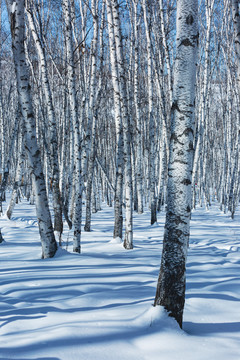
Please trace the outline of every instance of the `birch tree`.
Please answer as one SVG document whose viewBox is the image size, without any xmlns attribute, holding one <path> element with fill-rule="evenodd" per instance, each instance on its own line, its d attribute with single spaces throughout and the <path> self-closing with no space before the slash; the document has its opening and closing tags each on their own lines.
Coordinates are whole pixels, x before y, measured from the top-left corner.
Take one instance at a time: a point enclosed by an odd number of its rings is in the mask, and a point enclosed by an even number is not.
<svg viewBox="0 0 240 360">
<path fill-rule="evenodd" d="M 62 2 L 64 21 L 64 25 L 66 41 L 66 51 L 67 69 L 68 83 L 67 81 L 69 100 L 69 106 L 72 124 L 73 124 L 74 149 L 74 199 L 74 209 L 73 222 L 74 230 L 73 247 L 73 251 L 79 253 L 81 252 L 81 234 L 82 212 L 82 192 L 83 188 L 82 181 L 81 156 L 81 142 L 79 120 L 77 108 L 76 85 L 76 80 L 74 58 L 72 32 L 71 7 L 69 1 L 70 0 L 63 0 Z"/>
<path fill-rule="evenodd" d="M 116 54 L 115 61 L 116 61 L 119 86 L 122 116 L 123 134 L 123 143 L 125 174 L 125 198 L 126 204 L 125 227 L 124 247 L 127 249 L 133 249 L 133 237 L 132 220 L 132 216 L 133 208 L 132 210 L 133 197 L 132 178 L 131 155 L 130 130 L 130 122 L 128 110 L 127 100 L 126 79 L 124 65 L 123 48 L 119 14 L 119 5 L 117 0 L 107 0 L 108 15 L 112 10 L 112 18 L 114 37 L 115 50 Z"/>
<path fill-rule="evenodd" d="M 114 35 L 113 18 L 112 12 L 111 1 L 107 0 L 106 2 L 107 8 L 107 17 L 109 34 L 110 56 L 111 67 L 113 88 L 114 104 L 114 111 L 116 123 L 116 143 L 117 147 L 116 152 L 116 177 L 114 207 L 114 212 L 115 218 L 113 239 L 122 239 L 123 216 L 122 212 L 123 200 L 123 131 L 122 118 L 120 98 L 120 89 L 118 72 L 117 63 L 115 39 Z"/>
<path fill-rule="evenodd" d="M 37 29 L 33 13 L 33 4 L 29 0 L 25 3 L 27 3 L 27 13 L 28 21 L 34 41 L 38 55 L 41 71 L 41 75 L 42 79 L 41 84 L 44 92 L 47 115 L 49 135 L 49 145 L 50 153 L 51 171 L 53 198 L 54 222 L 54 229 L 59 240 L 59 243 L 61 243 L 61 235 L 63 230 L 62 211 L 62 207 L 61 196 L 59 186 L 59 174 L 58 151 L 57 131 L 56 124 L 56 118 L 55 111 L 53 106 L 52 93 L 50 87 L 49 78 L 47 68 L 46 53 L 43 42 L 41 38 L 41 33 L 39 36 Z"/>
<path fill-rule="evenodd" d="M 194 101 L 198 36 L 198 0 L 177 0 L 177 12 L 176 55 L 174 69 L 173 101 L 171 112 L 171 128 L 170 149 L 168 171 L 168 193 L 167 208 L 161 265 L 154 304 L 163 306 L 168 311 L 170 316 L 174 317 L 181 328 L 185 297 L 185 271 L 190 228 L 191 196 L 191 188 L 193 157 L 194 106 Z"/>
<path fill-rule="evenodd" d="M 148 12 L 146 0 L 142 0 L 142 4 L 144 17 L 144 21 L 147 43 L 147 68 L 148 90 L 148 112 L 149 134 L 149 149 L 150 147 L 149 156 L 149 172 L 150 194 L 151 221 L 151 225 L 157 222 L 157 213 L 155 189 L 155 144 L 156 146 L 155 139 L 155 129 L 153 109 L 153 81 L 152 58 L 152 49 L 151 38 L 150 34 L 149 21 L 150 17 Z"/>
<path fill-rule="evenodd" d="M 139 33 L 140 21 L 138 11 L 138 0 L 133 0 L 133 30 L 134 38 L 133 42 L 134 48 L 134 103 L 135 107 L 136 127 L 136 176 L 137 198 L 138 212 L 139 214 L 143 213 L 143 170 L 142 147 L 142 121 L 140 113 L 139 94 L 139 41 L 140 41 L 139 37 Z"/>
<path fill-rule="evenodd" d="M 99 94 L 100 88 L 97 88 L 96 76 L 97 70 L 97 65 L 96 61 L 98 45 L 98 14 L 97 12 L 98 2 L 95 0 L 92 3 L 92 8 L 93 22 L 94 32 L 91 49 L 91 71 L 90 90 L 89 113 L 89 117 L 92 119 L 89 119 L 92 128 L 91 133 L 91 147 L 89 157 L 88 176 L 87 180 L 86 193 L 86 217 L 84 229 L 86 231 L 90 231 L 91 217 L 91 202 L 92 186 L 94 170 L 95 159 L 96 149 L 96 125 L 97 117 L 96 115 L 97 111 L 95 103 L 96 99 L 96 93 Z"/>
<path fill-rule="evenodd" d="M 235 160 L 233 168 L 233 172 L 231 182 L 231 186 L 229 196 L 229 209 L 231 212 L 232 219 L 234 216 L 237 205 L 239 197 L 239 177 L 237 174 L 239 167 L 239 161 L 240 139 L 240 81 L 240 21 L 239 0 L 232 0 L 232 15 L 233 19 L 234 37 L 235 49 L 236 59 L 237 71 L 236 84 L 237 106 L 237 122 L 238 126 L 235 156 L 234 155 Z"/>
<path fill-rule="evenodd" d="M 22 179 L 23 170 L 25 158 L 24 153 L 23 141 L 22 136 L 22 131 L 20 131 L 19 142 L 19 153 L 18 157 L 17 164 L 15 179 L 13 186 L 13 188 L 11 198 L 6 211 L 6 216 L 10 219 L 11 219 L 14 208 L 17 201 L 18 193 L 19 189 Z M 20 128 L 22 124 L 22 122 L 21 121 L 20 124 Z"/>
<path fill-rule="evenodd" d="M 24 128 L 25 148 L 28 158 L 29 164 L 32 170 L 34 177 L 34 185 L 36 193 L 36 210 L 42 246 L 42 257 L 45 258 L 53 257 L 57 249 L 57 246 L 53 230 L 50 212 L 49 209 L 47 196 L 45 182 L 41 160 L 41 154 L 37 143 L 36 130 L 36 126 L 32 104 L 31 87 L 29 80 L 29 75 L 24 46 L 25 36 L 25 20 L 24 18 L 25 0 L 8 0 L 7 3 L 9 20 L 11 27 L 12 43 L 12 47 L 15 67 L 18 93 L 21 110 L 21 114 L 24 120 Z"/>
</svg>

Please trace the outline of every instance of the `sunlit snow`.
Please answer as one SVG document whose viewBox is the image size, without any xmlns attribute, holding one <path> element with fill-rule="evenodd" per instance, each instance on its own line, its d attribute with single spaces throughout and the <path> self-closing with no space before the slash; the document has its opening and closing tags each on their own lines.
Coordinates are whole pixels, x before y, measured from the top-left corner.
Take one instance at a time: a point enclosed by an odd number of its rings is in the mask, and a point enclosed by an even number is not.
<svg viewBox="0 0 240 360">
<path fill-rule="evenodd" d="M 0 299 L 0 360 L 12 359 L 19 360 L 153 360 L 240 360 L 240 210 L 234 220 L 219 211 L 217 205 L 213 205 L 207 213 L 204 208 L 199 208 L 192 214 L 190 243 L 187 270 L 187 284 L 183 331 L 179 329 L 174 320 L 168 317 L 161 307 L 152 307 L 160 263 L 164 221 L 164 214 L 158 215 L 158 224 L 152 228 L 149 224 L 150 214 L 148 210 L 142 215 L 134 214 L 134 250 L 125 250 L 119 241 L 112 241 L 113 225 L 113 209 L 103 205 L 103 210 L 93 215 L 92 231 L 88 233 L 82 232 L 82 254 L 72 254 L 72 233 L 65 227 L 62 246 L 54 259 L 40 260 L 41 250 L 34 208 L 23 199 L 16 207 L 11 221 L 1 216 L 0 225 L 6 242 L 0 246 L 0 282 L 1 286 Z"/>
</svg>

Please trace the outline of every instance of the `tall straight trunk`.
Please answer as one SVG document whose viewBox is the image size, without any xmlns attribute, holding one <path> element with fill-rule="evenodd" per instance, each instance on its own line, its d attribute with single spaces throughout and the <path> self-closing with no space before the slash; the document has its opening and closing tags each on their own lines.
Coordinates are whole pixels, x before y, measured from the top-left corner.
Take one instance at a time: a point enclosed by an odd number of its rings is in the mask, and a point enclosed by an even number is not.
<svg viewBox="0 0 240 360">
<path fill-rule="evenodd" d="M 91 123 L 91 144 L 89 158 L 87 182 L 86 193 L 86 216 L 84 230 L 86 231 L 90 231 L 91 223 L 91 212 L 92 186 L 94 171 L 95 157 L 95 153 L 96 139 L 95 141 L 96 134 L 96 130 L 97 112 L 95 109 L 96 93 L 100 92 L 96 87 L 97 83 L 96 81 L 97 65 L 96 61 L 98 45 L 98 25 L 97 4 L 96 0 L 92 1 L 92 9 L 93 19 L 94 33 L 92 42 L 91 55 L 90 91 L 89 110 L 89 126 Z"/>
<path fill-rule="evenodd" d="M 116 153 L 116 182 L 115 186 L 114 209 L 115 220 L 114 223 L 114 231 L 113 238 L 118 239 L 122 239 L 123 216 L 122 212 L 123 194 L 123 132 L 122 117 L 120 97 L 120 92 L 119 77 L 117 63 L 116 47 L 115 42 L 113 22 L 113 17 L 112 13 L 111 0 L 107 0 L 107 15 L 109 36 L 110 52 L 110 57 L 112 76 L 114 103 L 114 109 L 116 125 L 116 142 L 117 146 Z"/>
<path fill-rule="evenodd" d="M 12 159 L 14 151 L 15 143 L 19 129 L 19 123 L 17 120 L 19 115 L 21 118 L 20 109 L 19 107 L 16 115 L 15 113 L 14 119 L 15 117 L 15 122 L 13 132 L 12 131 L 8 152 L 8 157 L 6 162 L 5 156 L 4 154 L 2 161 L 2 170 L 0 186 L 0 211 L 1 215 L 3 213 L 2 206 L 2 202 L 6 200 L 6 196 L 5 192 L 10 169 L 10 159 Z M 5 137 L 6 131 L 6 129 L 4 125 L 3 127 L 3 131 L 2 136 Z M 4 144 L 4 148 L 5 150 L 5 146 Z"/>
<path fill-rule="evenodd" d="M 161 265 L 154 305 L 162 305 L 168 311 L 169 315 L 175 318 L 181 327 L 185 300 L 185 273 L 190 227 L 191 199 L 192 192 L 191 185 L 192 176 L 193 156 L 194 109 L 196 68 L 198 37 L 198 0 L 179 0 L 177 3 L 177 23 L 176 46 L 176 55 L 174 73 L 173 100 L 171 122 L 170 156 L 168 168 L 168 191 L 167 208 Z"/>
<path fill-rule="evenodd" d="M 149 15 L 147 7 L 147 3 L 146 0 L 142 0 L 142 4 L 144 17 L 144 21 L 147 43 L 147 53 L 148 87 L 148 112 L 149 134 L 149 146 L 150 150 L 149 157 L 149 172 L 150 194 L 151 221 L 151 225 L 157 222 L 157 206 L 155 190 L 156 181 L 155 180 L 155 129 L 153 109 L 153 85 L 152 56 L 152 52 L 151 39 L 149 25 Z"/>
<path fill-rule="evenodd" d="M 237 83 L 239 92 L 240 94 L 240 17 L 239 4 L 239 0 L 232 0 L 232 4 L 233 22 L 234 31 L 235 43 L 235 48 L 237 60 Z"/>
<path fill-rule="evenodd" d="M 135 49 L 134 58 L 134 100 L 136 119 L 136 176 L 137 198 L 137 210 L 139 214 L 143 213 L 143 182 L 142 169 L 143 165 L 142 152 L 142 121 L 140 113 L 140 109 L 139 102 L 140 104 L 139 95 L 139 22 L 137 14 L 138 4 L 135 0 L 133 4 L 134 8 L 134 13 L 133 17 L 134 23 L 134 45 Z"/>
<path fill-rule="evenodd" d="M 237 68 L 237 82 L 236 91 L 238 99 L 237 104 L 237 113 L 238 111 L 237 118 L 238 123 L 239 125 L 240 113 L 240 106 L 239 102 L 240 96 L 240 17 L 239 4 L 239 0 L 232 0 L 232 10 L 233 22 L 235 42 L 235 48 Z M 236 187 L 237 189 L 239 186 L 238 176 L 237 175 L 239 154 L 240 144 L 240 131 L 238 128 L 238 136 L 236 146 L 236 150 L 235 161 L 230 192 L 229 199 L 230 206 L 230 210 L 232 214 L 233 219 L 235 211 L 237 205 L 238 199 L 236 195 L 239 192 L 233 190 L 236 181 L 237 184 Z"/>
<path fill-rule="evenodd" d="M 88 232 L 90 232 L 91 228 L 91 217 L 92 191 L 92 187 L 94 172 L 95 161 L 96 143 L 95 137 L 96 135 L 96 116 L 93 116 L 92 125 L 92 139 L 91 148 L 89 156 L 88 175 L 86 190 L 86 214 L 84 230 Z"/>
<path fill-rule="evenodd" d="M 164 54 L 166 63 L 167 73 L 168 87 L 167 91 L 169 99 L 169 103 L 172 104 L 172 81 L 171 64 L 169 52 L 169 48 L 167 42 L 165 26 L 164 17 L 163 0 L 159 0 L 160 12 L 160 16 L 161 32 L 164 50 Z"/>
<path fill-rule="evenodd" d="M 5 169 L 5 140 L 4 127 L 3 109 L 2 88 L 2 57 L 0 57 L 0 136 L 1 140 L 0 151 L 0 187 L 1 185 L 3 176 Z M 2 49 L 2 1 L 0 0 L 0 49 Z M 2 214 L 2 194 L 0 191 L 0 214 Z"/>
<path fill-rule="evenodd" d="M 116 55 L 119 81 L 120 97 L 122 108 L 123 134 L 123 140 L 124 138 L 123 146 L 124 154 L 125 176 L 125 200 L 126 204 L 125 217 L 125 226 L 124 247 L 127 249 L 133 249 L 133 193 L 132 176 L 131 153 L 130 121 L 130 118 L 128 110 L 126 81 L 127 82 L 126 76 L 126 72 L 124 68 L 124 60 L 123 51 L 122 36 L 120 24 L 119 9 L 119 4 L 117 0 L 111 0 L 112 5 L 112 9 L 114 30 L 116 50 Z"/>
<path fill-rule="evenodd" d="M 82 183 L 81 160 L 81 144 L 80 131 L 79 120 L 77 110 L 76 86 L 75 83 L 75 71 L 73 46 L 72 33 L 71 14 L 71 10 L 70 5 L 68 0 L 63 0 L 62 2 L 65 27 L 66 50 L 67 54 L 67 69 L 68 83 L 69 101 L 70 113 L 73 125 L 74 137 L 74 209 L 73 222 L 74 230 L 73 247 L 73 251 L 79 253 L 81 252 L 81 233 L 82 211 Z"/>
<path fill-rule="evenodd" d="M 197 174 L 197 170 L 200 162 L 200 166 L 202 166 L 201 163 L 203 155 L 204 132 L 207 128 L 206 123 L 207 113 L 206 115 L 206 110 L 209 98 L 209 89 L 210 83 L 209 79 L 210 65 L 210 49 L 211 31 L 213 15 L 213 11 L 215 0 L 209 0 L 205 6 L 206 22 L 207 26 L 206 31 L 206 36 L 204 52 L 205 54 L 203 75 L 202 84 L 198 84 L 201 89 L 200 93 L 199 108 L 199 120 L 196 149 L 195 149 L 193 166 L 192 185 L 195 192 L 195 185 L 197 178 L 196 179 Z"/>
<path fill-rule="evenodd" d="M 57 244 L 55 238 L 49 209 L 45 182 L 41 160 L 41 154 L 37 143 L 36 130 L 36 125 L 33 111 L 31 93 L 31 87 L 29 81 L 29 76 L 24 47 L 25 35 L 24 5 L 25 1 L 23 0 L 16 1 L 8 0 L 7 4 L 12 37 L 12 46 L 17 82 L 17 87 L 22 116 L 24 120 L 24 127 L 25 147 L 29 162 L 31 168 L 34 176 L 34 185 L 36 193 L 36 210 L 42 246 L 42 257 L 45 258 L 53 257 L 55 255 L 57 248 Z"/>
<path fill-rule="evenodd" d="M 21 184 L 23 171 L 23 167 L 25 159 L 24 152 L 23 143 L 23 139 L 21 138 L 18 140 L 20 141 L 19 152 L 18 158 L 17 167 L 14 184 L 13 183 L 13 188 L 11 198 L 7 208 L 6 214 L 9 220 L 10 219 L 11 219 L 14 208 L 16 204 L 19 188 Z"/>
<path fill-rule="evenodd" d="M 62 207 L 61 196 L 59 186 L 59 173 L 58 152 L 57 129 L 55 112 L 54 110 L 52 96 L 47 69 L 47 64 L 45 50 L 42 44 L 41 39 L 37 31 L 35 21 L 33 15 L 33 10 L 31 4 L 28 4 L 27 15 L 29 24 L 34 41 L 36 47 L 41 68 L 42 86 L 46 102 L 47 116 L 48 121 L 49 139 L 50 157 L 52 180 L 53 199 L 54 221 L 54 229 L 58 236 L 59 242 L 61 245 L 61 235 L 63 230 L 62 211 Z"/>
</svg>

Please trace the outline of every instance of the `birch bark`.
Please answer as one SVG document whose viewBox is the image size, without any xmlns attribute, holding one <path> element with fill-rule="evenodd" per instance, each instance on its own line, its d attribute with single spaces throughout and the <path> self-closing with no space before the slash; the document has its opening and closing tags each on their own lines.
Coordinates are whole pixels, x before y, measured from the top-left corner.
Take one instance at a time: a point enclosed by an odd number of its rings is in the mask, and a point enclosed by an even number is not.
<svg viewBox="0 0 240 360">
<path fill-rule="evenodd" d="M 54 229 L 58 237 L 59 242 L 61 245 L 61 235 L 63 230 L 62 211 L 62 207 L 61 196 L 59 186 L 59 174 L 58 151 L 57 131 L 56 118 L 55 113 L 53 105 L 52 95 L 48 76 L 47 67 L 46 55 L 45 50 L 37 31 L 33 15 L 33 10 L 30 1 L 28 1 L 27 15 L 29 24 L 34 41 L 37 51 L 39 59 L 41 69 L 42 83 L 41 81 L 46 102 L 47 114 L 48 121 L 49 139 L 50 158 L 52 174 L 53 205 L 54 215 Z"/>
<path fill-rule="evenodd" d="M 90 90 L 89 113 L 89 119 L 88 121 L 91 126 L 91 142 L 89 158 L 88 173 L 87 179 L 86 196 L 86 216 L 84 230 L 86 231 L 90 231 L 91 223 L 91 202 L 92 186 L 94 171 L 95 160 L 96 138 L 95 140 L 96 135 L 96 131 L 97 111 L 95 108 L 96 94 L 100 91 L 96 87 L 97 83 L 96 81 L 97 65 L 96 61 L 97 56 L 98 42 L 98 17 L 97 10 L 98 2 L 94 0 L 92 2 L 92 9 L 93 21 L 94 33 L 92 42 L 91 61 L 91 71 Z"/>
<path fill-rule="evenodd" d="M 149 155 L 150 159 L 149 160 L 149 172 L 150 194 L 151 220 L 151 225 L 157 222 L 157 206 L 155 190 L 156 181 L 155 178 L 155 129 L 153 109 L 153 85 L 152 62 L 152 50 L 150 33 L 149 24 L 149 16 L 147 8 L 147 4 L 146 0 L 142 0 L 142 5 L 143 9 L 145 30 L 147 42 L 147 68 L 148 90 L 148 112 L 149 134 L 149 146 L 150 150 Z"/>
<path fill-rule="evenodd" d="M 138 0 L 133 1 L 134 11 L 133 17 L 134 29 L 134 45 L 135 49 L 134 58 L 134 101 L 136 117 L 136 148 L 137 146 L 136 153 L 136 174 L 137 194 L 137 198 L 138 212 L 139 214 L 143 213 L 143 187 L 142 182 L 143 184 L 142 169 L 143 164 L 142 153 L 142 120 L 140 115 L 139 96 L 139 30 L 140 22 L 138 18 Z"/>
<path fill-rule="evenodd" d="M 177 7 L 176 59 L 175 57 L 173 96 L 171 123 L 170 156 L 168 168 L 168 191 L 167 208 L 164 237 L 161 265 L 154 305 L 162 305 L 169 312 L 169 316 L 174 317 L 181 327 L 185 298 L 185 271 L 189 238 L 190 224 L 191 200 L 191 188 L 193 156 L 194 109 L 196 68 L 198 37 L 198 0 L 177 0 Z"/>
<path fill-rule="evenodd" d="M 117 0 L 111 0 L 112 5 L 112 9 L 114 30 L 116 49 L 116 55 L 119 81 L 120 97 L 122 108 L 123 134 L 123 140 L 124 138 L 123 146 L 124 154 L 125 176 L 125 199 L 126 203 L 125 218 L 125 226 L 124 247 L 127 249 L 133 249 L 133 194 L 132 177 L 131 154 L 130 124 L 130 117 L 128 111 L 127 95 L 126 82 L 126 73 L 124 67 L 123 47 L 122 40 L 122 36 L 120 24 L 119 9 L 119 4 Z"/>
<path fill-rule="evenodd" d="M 203 144 L 204 140 L 204 131 L 206 128 L 206 111 L 209 98 L 209 88 L 210 84 L 209 80 L 210 64 L 210 49 L 211 31 L 213 15 L 213 12 L 215 0 L 205 0 L 205 4 L 206 24 L 207 26 L 206 31 L 206 35 L 204 53 L 205 54 L 203 75 L 202 84 L 198 84 L 201 89 L 199 103 L 199 117 L 198 134 L 196 147 L 194 155 L 192 184 L 194 193 L 196 192 L 195 187 L 197 171 L 200 161 L 200 173 L 203 170 L 202 165 Z M 203 184 L 199 182 L 199 187 L 204 188 Z M 193 204 L 193 208 L 196 203 Z M 205 192 L 203 191 L 203 192 L 205 196 Z"/>
<path fill-rule="evenodd" d="M 114 113 L 116 124 L 116 140 L 117 146 L 116 153 L 116 179 L 114 205 L 114 210 L 115 218 L 113 239 L 122 239 L 123 216 L 122 212 L 123 194 L 123 131 L 122 118 L 120 98 L 120 92 L 119 77 L 117 63 L 115 39 L 114 34 L 113 19 L 111 1 L 107 0 L 106 2 L 107 8 L 107 15 L 109 36 L 110 52 L 110 57 L 112 77 L 113 88 L 114 94 Z"/>
<path fill-rule="evenodd" d="M 238 111 L 237 118 L 239 125 L 240 113 L 240 105 L 239 101 L 240 97 L 240 17 L 239 4 L 239 0 L 232 0 L 232 12 L 233 20 L 234 36 L 235 48 L 237 68 L 237 82 L 236 91 L 238 99 L 237 104 L 237 113 Z M 238 128 L 238 139 L 236 145 L 236 151 L 234 168 L 232 177 L 232 181 L 229 198 L 230 207 L 229 209 L 232 214 L 232 218 L 234 218 L 235 208 L 236 210 L 238 200 L 238 196 L 236 196 L 236 192 L 238 195 L 238 190 L 235 191 L 233 190 L 235 181 L 239 183 L 240 182 L 235 180 L 239 177 L 237 175 L 239 164 L 238 159 L 239 161 L 240 138 L 240 132 Z M 239 188 L 239 184 L 237 184 L 236 188 Z"/>
<path fill-rule="evenodd" d="M 77 99 L 76 95 L 75 74 L 74 58 L 72 36 L 71 14 L 71 10 L 70 5 L 68 0 L 63 0 L 62 3 L 65 26 L 66 50 L 68 83 L 69 101 L 70 113 L 73 125 L 74 137 L 74 209 L 73 222 L 74 230 L 73 247 L 73 251 L 80 253 L 81 251 L 81 233 L 82 211 L 82 181 L 81 158 L 81 144 L 80 131 L 79 120 L 77 110 Z"/>
<path fill-rule="evenodd" d="M 21 137 L 19 140 L 20 142 L 18 159 L 17 166 L 16 174 L 11 197 L 9 204 L 7 208 L 6 215 L 9 218 L 7 219 L 11 219 L 12 215 L 16 202 L 20 185 L 21 183 L 23 171 L 23 167 L 25 159 L 24 152 L 23 144 L 23 140 Z"/>
<path fill-rule="evenodd" d="M 28 156 L 29 163 L 34 175 L 34 183 L 36 194 L 36 210 L 42 246 L 42 257 L 45 258 L 53 257 L 57 249 L 57 245 L 54 235 L 50 213 L 48 205 L 45 182 L 41 160 L 41 154 L 37 143 L 36 130 L 36 125 L 32 106 L 31 89 L 29 78 L 28 70 L 24 48 L 25 34 L 24 6 L 25 0 L 8 0 L 7 4 L 12 37 L 12 46 L 17 82 L 17 86 L 22 115 L 24 120 L 25 130 L 24 128 L 25 146 L 26 152 Z"/>
</svg>

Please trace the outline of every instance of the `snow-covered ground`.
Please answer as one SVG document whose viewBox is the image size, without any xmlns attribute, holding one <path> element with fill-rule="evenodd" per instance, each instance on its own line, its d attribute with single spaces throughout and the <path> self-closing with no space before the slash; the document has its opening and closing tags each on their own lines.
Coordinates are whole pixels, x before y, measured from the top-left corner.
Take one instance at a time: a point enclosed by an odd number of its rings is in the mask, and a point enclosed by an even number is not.
<svg viewBox="0 0 240 360">
<path fill-rule="evenodd" d="M 72 254 L 71 232 L 66 229 L 64 236 L 64 244 L 54 259 L 40 260 L 41 251 L 34 207 L 23 200 L 16 207 L 11 221 L 1 216 L 0 225 L 6 243 L 0 246 L 0 360 L 12 359 L 19 360 L 164 360 L 240 360 L 240 210 L 236 214 L 236 218 L 232 221 L 229 216 L 220 213 L 216 205 L 212 206 L 209 212 L 199 208 L 192 215 L 190 244 L 187 271 L 187 286 L 183 330 L 179 329 L 174 320 L 167 317 L 161 307 L 152 307 L 159 269 L 163 234 L 164 214 L 159 217 L 158 226 L 149 226 L 149 211 L 142 215 L 134 214 L 134 249 L 127 251 L 119 244 L 112 242 L 113 220 L 113 209 L 103 205 L 103 210 L 93 215 L 92 233 L 82 233 L 82 254 Z"/>
</svg>

